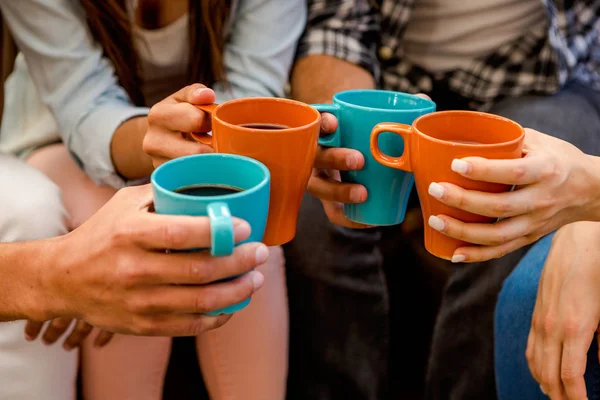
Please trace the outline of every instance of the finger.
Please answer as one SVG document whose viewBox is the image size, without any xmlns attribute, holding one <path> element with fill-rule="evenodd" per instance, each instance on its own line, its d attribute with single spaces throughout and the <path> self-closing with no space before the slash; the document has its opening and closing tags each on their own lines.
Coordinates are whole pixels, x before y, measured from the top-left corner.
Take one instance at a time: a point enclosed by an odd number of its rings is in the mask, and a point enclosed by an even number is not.
<svg viewBox="0 0 600 400">
<path fill-rule="evenodd" d="M 52 344 L 58 340 L 67 330 L 70 326 L 73 320 L 69 318 L 58 318 L 53 320 L 52 320 L 46 329 L 44 334 L 42 338 L 43 342 L 48 345 Z"/>
<path fill-rule="evenodd" d="M 194 314 L 177 314 L 168 313 L 164 314 L 150 314 L 137 321 L 135 325 L 128 325 L 124 333 L 136 335 L 149 336 L 167 336 L 171 337 L 190 336 L 197 336 L 207 331 L 215 329 L 226 323 L 233 315 L 228 315 L 210 316 Z"/>
<path fill-rule="evenodd" d="M 211 153 L 215 152 L 212 147 L 193 141 L 188 140 L 180 135 L 165 130 L 159 133 L 147 134 L 144 139 L 143 146 L 144 152 L 153 158 L 153 163 L 155 158 L 168 160 L 190 155 Z"/>
<path fill-rule="evenodd" d="M 121 266 L 117 271 L 124 281 L 135 285 L 146 284 L 178 284 L 191 285 L 206 284 L 246 273 L 267 261 L 269 253 L 268 249 L 263 243 L 246 243 L 235 248 L 232 255 L 223 257 L 214 257 L 205 252 L 160 254 L 154 253 L 132 263 Z"/>
<path fill-rule="evenodd" d="M 190 85 L 183 88 L 178 91 L 169 97 L 178 102 L 183 102 L 187 103 L 200 105 L 207 104 L 211 104 L 215 102 L 215 94 L 213 90 L 199 83 L 194 84 Z"/>
<path fill-rule="evenodd" d="M 533 242 L 535 240 L 528 237 L 522 237 L 497 246 L 467 246 L 458 248 L 454 253 L 452 257 L 452 262 L 457 263 L 469 263 L 482 262 L 502 257 Z"/>
<path fill-rule="evenodd" d="M 41 331 L 44 324 L 44 322 L 32 321 L 28 321 L 25 327 L 25 336 L 26 340 L 31 341 L 35 340 L 39 335 Z"/>
<path fill-rule="evenodd" d="M 470 157 L 452 160 L 451 168 L 453 171 L 473 180 L 505 184 L 508 185 L 523 185 L 532 184 L 540 181 L 549 172 L 549 167 L 542 157 L 535 157 L 527 156 L 523 158 L 507 160 L 494 160 L 477 157 Z"/>
<path fill-rule="evenodd" d="M 322 113 L 321 116 L 321 134 L 327 135 L 333 133 L 338 127 L 338 122 L 337 118 L 333 115 L 329 113 Z"/>
<path fill-rule="evenodd" d="M 96 348 L 100 348 L 106 346 L 111 340 L 114 336 L 114 333 L 102 330 L 101 330 L 95 338 L 94 341 L 93 346 Z"/>
<path fill-rule="evenodd" d="M 538 226 L 534 215 L 526 215 L 509 218 L 496 223 L 466 223 L 445 215 L 431 216 L 428 222 L 429 226 L 449 237 L 470 243 L 489 246 L 498 246 L 526 236 L 531 235 L 536 231 L 536 235 L 531 238 L 531 241 L 536 240 L 544 234 L 549 233 L 544 231 L 538 233 Z"/>
<path fill-rule="evenodd" d="M 203 285 L 169 286 L 160 286 L 152 287 L 140 293 L 131 306 L 132 311 L 144 314 L 167 313 L 175 313 L 186 314 L 197 313 L 201 314 L 218 310 L 241 302 L 251 297 L 262 285 L 265 277 L 258 271 L 252 271 L 232 280 Z"/>
<path fill-rule="evenodd" d="M 456 185 L 449 183 L 434 183 L 429 184 L 428 194 L 443 203 L 451 207 L 463 210 L 475 214 L 497 218 L 504 218 L 516 216 L 533 212 L 536 206 L 543 207 L 534 197 L 535 189 L 531 186 L 523 188 L 519 190 L 500 193 L 492 193 L 468 190 L 462 188 Z"/>
<path fill-rule="evenodd" d="M 171 132 L 206 132 L 210 130 L 210 115 L 189 103 L 179 103 L 169 104 L 159 103 L 152 108 L 148 116 L 149 129 L 153 129 L 159 127 Z"/>
<path fill-rule="evenodd" d="M 594 338 L 594 332 L 581 329 L 575 329 L 571 330 L 567 329 L 565 333 L 565 341 L 563 347 L 561 370 L 561 379 L 569 400 L 583 400 L 587 399 L 587 392 L 584 377 L 586 367 L 588 350 Z"/>
<path fill-rule="evenodd" d="M 330 178 L 326 178 L 321 176 L 312 176 L 309 181 L 308 188 L 309 193 L 320 200 L 331 201 L 342 203 L 351 204 L 364 203 L 367 199 L 367 191 L 365 187 L 361 185 L 345 183 L 342 183 Z"/>
<path fill-rule="evenodd" d="M 76 325 L 74 329 L 64 342 L 63 347 L 66 351 L 70 351 L 75 348 L 79 347 L 91 332 L 93 328 L 90 324 L 82 320 L 78 320 Z"/>
<path fill-rule="evenodd" d="M 127 239 L 132 239 L 136 243 L 145 248 L 163 250 L 163 249 L 182 250 L 201 248 L 211 248 L 211 236 L 210 221 L 208 217 L 198 217 L 178 215 L 167 215 L 146 213 L 140 215 L 127 225 L 122 227 L 123 231 L 122 235 Z M 251 228 L 247 222 L 233 217 L 234 239 L 236 243 L 248 238 L 251 232 Z"/>
<path fill-rule="evenodd" d="M 537 334 L 533 326 L 529 334 L 527 344 L 526 353 L 526 357 L 529 369 L 533 377 L 538 383 L 541 382 L 541 374 L 538 370 L 538 366 L 535 359 L 537 340 Z"/>
<path fill-rule="evenodd" d="M 323 148 L 319 147 L 315 161 L 315 168 L 322 169 L 328 169 L 344 171 L 349 170 L 361 170 L 364 166 L 364 156 L 359 151 L 343 148 Z"/>
<path fill-rule="evenodd" d="M 354 229 L 362 229 L 373 228 L 373 226 L 363 224 L 352 221 L 345 217 L 343 213 L 343 204 L 329 201 L 322 201 L 323 207 L 326 214 L 330 222 L 335 225 L 347 228 Z"/>
<path fill-rule="evenodd" d="M 559 335 L 555 328 L 553 333 L 546 331 L 543 340 L 543 344 L 541 352 L 542 361 L 540 365 L 541 373 L 541 379 L 540 384 L 545 394 L 547 394 L 550 398 L 559 400 L 564 399 L 564 392 L 560 376 L 560 371 L 562 352 L 562 336 Z"/>
</svg>

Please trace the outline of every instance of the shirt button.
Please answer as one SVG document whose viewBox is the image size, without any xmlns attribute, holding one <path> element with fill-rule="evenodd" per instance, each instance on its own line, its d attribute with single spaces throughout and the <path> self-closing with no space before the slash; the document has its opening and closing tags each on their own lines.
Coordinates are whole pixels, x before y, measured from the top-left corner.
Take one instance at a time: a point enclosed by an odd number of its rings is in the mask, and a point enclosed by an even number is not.
<svg viewBox="0 0 600 400">
<path fill-rule="evenodd" d="M 379 48 L 379 57 L 384 60 L 389 60 L 392 58 L 393 54 L 391 47 L 383 46 Z"/>
</svg>

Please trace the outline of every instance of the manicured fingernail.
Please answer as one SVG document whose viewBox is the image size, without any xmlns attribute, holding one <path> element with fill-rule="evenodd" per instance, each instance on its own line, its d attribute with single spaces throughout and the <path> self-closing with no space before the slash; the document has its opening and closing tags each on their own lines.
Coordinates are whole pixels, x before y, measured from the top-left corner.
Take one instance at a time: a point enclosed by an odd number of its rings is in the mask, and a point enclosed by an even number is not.
<svg viewBox="0 0 600 400">
<path fill-rule="evenodd" d="M 251 232 L 251 228 L 249 224 L 245 221 L 241 221 L 239 220 L 234 222 L 234 236 L 237 238 L 245 238 L 249 237 Z"/>
<path fill-rule="evenodd" d="M 465 261 L 466 259 L 466 257 L 464 255 L 460 254 L 455 254 L 457 255 L 453 255 L 451 261 L 453 263 L 460 263 Z"/>
<path fill-rule="evenodd" d="M 359 188 L 352 188 L 350 191 L 349 196 L 350 200 L 355 203 L 358 203 L 362 201 L 362 197 L 361 192 L 363 191 Z"/>
<path fill-rule="evenodd" d="M 428 222 L 429 226 L 434 229 L 438 231 L 443 231 L 445 227 L 445 223 L 443 220 L 436 216 L 430 216 Z"/>
<path fill-rule="evenodd" d="M 346 162 L 347 168 L 350 170 L 355 170 L 358 166 L 358 160 L 356 156 L 355 155 L 351 155 L 347 157 Z"/>
<path fill-rule="evenodd" d="M 437 199 L 441 199 L 444 197 L 446 189 L 441 185 L 437 183 L 433 182 L 434 183 L 431 183 L 428 189 L 428 193 L 433 197 Z"/>
<path fill-rule="evenodd" d="M 262 264 L 266 262 L 269 256 L 269 251 L 267 247 L 263 244 L 262 244 L 257 247 L 255 255 L 255 260 L 258 265 Z"/>
<path fill-rule="evenodd" d="M 252 282 L 254 287 L 255 291 L 259 289 L 263 286 L 264 282 L 264 278 L 263 274 L 257 271 L 251 271 L 250 273 Z"/>
<path fill-rule="evenodd" d="M 467 174 L 469 173 L 471 169 L 471 165 L 467 162 L 459 159 L 454 159 L 451 164 L 451 170 L 460 174 Z"/>
</svg>

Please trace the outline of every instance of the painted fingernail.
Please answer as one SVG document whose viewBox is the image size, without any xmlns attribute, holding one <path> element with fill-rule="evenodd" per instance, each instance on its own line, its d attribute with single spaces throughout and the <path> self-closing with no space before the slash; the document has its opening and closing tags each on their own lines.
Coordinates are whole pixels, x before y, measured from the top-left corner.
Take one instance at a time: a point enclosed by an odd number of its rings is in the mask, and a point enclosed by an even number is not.
<svg viewBox="0 0 600 400">
<path fill-rule="evenodd" d="M 251 228 L 249 224 L 245 221 L 241 221 L 239 220 L 234 222 L 234 236 L 237 238 L 245 238 L 249 237 L 251 232 Z"/>
<path fill-rule="evenodd" d="M 471 165 L 467 162 L 459 159 L 454 159 L 451 164 L 451 170 L 460 174 L 467 174 L 469 173 L 471 169 Z"/>
<path fill-rule="evenodd" d="M 350 200 L 355 203 L 358 203 L 362 201 L 362 197 L 361 192 L 363 191 L 359 188 L 352 188 L 350 191 L 349 196 Z"/>
<path fill-rule="evenodd" d="M 346 158 L 346 165 L 349 170 L 355 170 L 358 166 L 358 160 L 356 156 L 355 155 L 351 155 Z"/>
<path fill-rule="evenodd" d="M 466 259 L 466 257 L 464 255 L 460 254 L 455 254 L 457 255 L 453 255 L 451 261 L 453 263 L 460 263 L 465 261 Z"/>
<path fill-rule="evenodd" d="M 437 183 L 433 182 L 434 183 L 431 183 L 428 189 L 428 193 L 433 197 L 437 199 L 441 199 L 444 197 L 446 189 L 441 185 Z"/>
<path fill-rule="evenodd" d="M 254 288 L 255 291 L 259 289 L 263 286 L 264 282 L 264 275 L 261 273 L 257 271 L 252 271 L 251 270 L 250 275 Z"/>
<path fill-rule="evenodd" d="M 428 222 L 429 226 L 434 229 L 438 231 L 443 231 L 445 228 L 445 223 L 443 220 L 436 216 L 430 216 Z"/>
<path fill-rule="evenodd" d="M 267 247 L 263 244 L 262 244 L 257 247 L 255 255 L 255 262 L 260 265 L 266 262 L 269 256 L 269 251 Z"/>
</svg>

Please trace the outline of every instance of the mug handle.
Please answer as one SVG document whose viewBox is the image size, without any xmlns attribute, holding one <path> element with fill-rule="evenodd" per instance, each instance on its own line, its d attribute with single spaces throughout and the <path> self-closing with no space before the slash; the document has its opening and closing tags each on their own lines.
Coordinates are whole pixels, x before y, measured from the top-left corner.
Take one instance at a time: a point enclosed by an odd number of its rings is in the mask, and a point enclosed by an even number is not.
<svg viewBox="0 0 600 400">
<path fill-rule="evenodd" d="M 340 125 L 339 114 L 340 108 L 335 104 L 312 104 L 311 106 L 321 113 L 325 112 L 333 114 L 338 120 L 338 127 L 335 132 L 324 137 L 320 137 L 318 140 L 319 145 L 327 147 L 340 147 Z"/>
<path fill-rule="evenodd" d="M 380 123 L 375 126 L 371 132 L 370 145 L 371 152 L 376 161 L 383 165 L 393 168 L 403 170 L 408 172 L 412 172 L 410 152 L 410 140 L 412 136 L 412 127 L 408 125 L 396 123 Z M 379 147 L 378 141 L 380 134 L 385 132 L 390 132 L 402 137 L 404 141 L 404 150 L 402 156 L 398 157 L 392 157 L 383 153 Z"/>
<path fill-rule="evenodd" d="M 232 254 L 234 249 L 234 233 L 231 213 L 227 204 L 222 202 L 214 202 L 216 203 L 211 203 L 207 206 L 208 216 L 210 221 L 211 237 L 211 256 L 227 256 Z"/>
<path fill-rule="evenodd" d="M 208 146 L 213 147 L 213 137 L 205 133 L 190 133 L 190 137 L 192 137 L 195 141 Z M 214 116 L 214 111 L 219 104 L 214 103 L 209 105 L 194 105 L 199 109 L 209 114 L 212 120 L 213 114 Z"/>
</svg>

